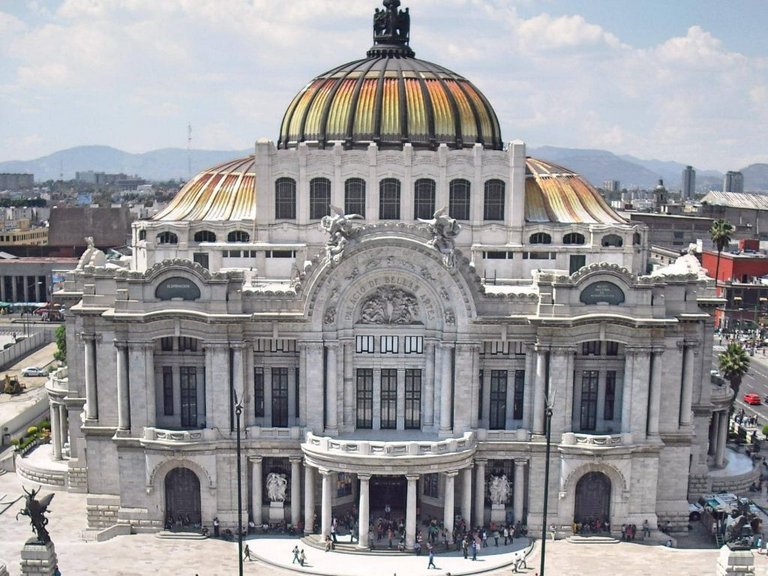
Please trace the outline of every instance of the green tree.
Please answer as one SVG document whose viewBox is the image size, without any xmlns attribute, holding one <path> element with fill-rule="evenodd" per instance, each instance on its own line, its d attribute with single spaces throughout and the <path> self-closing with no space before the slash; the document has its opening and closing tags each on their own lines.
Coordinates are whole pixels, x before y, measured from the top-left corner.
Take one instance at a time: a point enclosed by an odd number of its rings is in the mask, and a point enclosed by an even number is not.
<svg viewBox="0 0 768 576">
<path fill-rule="evenodd" d="M 64 324 L 58 326 L 55 332 L 55 336 L 57 348 L 56 352 L 54 354 L 54 359 L 61 362 L 65 363 L 66 361 L 67 350 L 66 339 L 66 329 Z"/>
<path fill-rule="evenodd" d="M 734 393 L 734 400 L 739 396 L 739 390 L 743 377 L 749 371 L 750 359 L 746 349 L 739 343 L 733 342 L 728 344 L 725 351 L 720 354 L 718 358 L 719 364 L 719 369 L 724 378 L 728 380 Z"/>
<path fill-rule="evenodd" d="M 716 268 L 714 277 L 717 283 L 719 272 L 721 253 L 724 248 L 727 247 L 730 242 L 734 229 L 730 223 L 721 218 L 713 222 L 710 231 L 711 239 L 717 250 L 717 255 Z"/>
</svg>

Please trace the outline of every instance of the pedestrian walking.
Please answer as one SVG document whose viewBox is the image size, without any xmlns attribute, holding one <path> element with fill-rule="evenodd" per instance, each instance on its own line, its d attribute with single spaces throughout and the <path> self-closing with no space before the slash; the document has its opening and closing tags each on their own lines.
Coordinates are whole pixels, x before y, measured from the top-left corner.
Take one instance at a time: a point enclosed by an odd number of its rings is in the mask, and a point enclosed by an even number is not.
<svg viewBox="0 0 768 576">
<path fill-rule="evenodd" d="M 300 551 L 299 560 L 300 564 L 302 567 L 305 566 L 306 558 L 306 556 L 303 548 Z"/>
<path fill-rule="evenodd" d="M 429 569 L 432 568 L 438 569 L 437 568 L 434 561 L 434 551 L 432 546 L 430 544 L 429 549 L 429 560 L 427 568 Z"/>
<path fill-rule="evenodd" d="M 249 546 L 246 543 L 243 554 L 243 558 L 248 560 L 250 561 L 254 558 L 252 558 Z"/>
<path fill-rule="evenodd" d="M 472 560 L 475 561 L 476 561 L 477 557 L 478 546 L 476 541 L 473 541 L 472 546 Z"/>
<path fill-rule="evenodd" d="M 292 551 L 293 557 L 292 564 L 295 563 L 299 563 L 300 561 L 299 556 L 300 552 L 298 547 L 299 546 L 295 545 Z"/>
</svg>

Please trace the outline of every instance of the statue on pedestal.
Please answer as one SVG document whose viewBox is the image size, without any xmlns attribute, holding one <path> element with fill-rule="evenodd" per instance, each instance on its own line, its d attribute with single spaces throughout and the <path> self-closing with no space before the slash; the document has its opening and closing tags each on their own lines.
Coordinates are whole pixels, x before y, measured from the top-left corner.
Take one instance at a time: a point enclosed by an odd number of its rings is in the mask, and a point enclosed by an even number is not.
<svg viewBox="0 0 768 576">
<path fill-rule="evenodd" d="M 284 502 L 286 498 L 286 491 L 288 482 L 284 474 L 272 472 L 273 473 L 268 474 L 266 483 L 268 499 L 272 502 Z"/>
<path fill-rule="evenodd" d="M 25 507 L 16 514 L 16 520 L 21 515 L 28 516 L 37 541 L 42 544 L 47 544 L 51 539 L 46 527 L 49 519 L 44 516 L 48 511 L 48 507 L 55 494 L 52 493 L 40 499 L 36 498 L 41 489 L 34 489 L 30 492 L 23 488 L 26 494 L 25 501 Z"/>
<path fill-rule="evenodd" d="M 509 482 L 506 475 L 492 477 L 489 488 L 490 498 L 492 505 L 502 505 L 506 504 L 509 494 Z"/>
</svg>

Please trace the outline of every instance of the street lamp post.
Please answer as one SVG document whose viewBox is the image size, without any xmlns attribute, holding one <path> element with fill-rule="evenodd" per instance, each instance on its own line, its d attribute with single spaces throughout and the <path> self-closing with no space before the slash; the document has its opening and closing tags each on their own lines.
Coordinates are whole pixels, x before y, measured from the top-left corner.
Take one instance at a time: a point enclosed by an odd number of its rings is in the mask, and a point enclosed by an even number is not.
<svg viewBox="0 0 768 576">
<path fill-rule="evenodd" d="M 540 572 L 540 576 L 545 576 L 545 554 L 547 535 L 546 531 L 547 527 L 548 501 L 549 488 L 550 468 L 551 438 L 551 424 L 553 412 L 552 401 L 548 399 L 545 413 L 546 441 L 546 453 L 544 483 L 544 499 L 543 504 L 541 549 Z"/>
<path fill-rule="evenodd" d="M 243 410 L 242 403 L 238 401 L 236 393 L 235 394 L 236 436 L 236 445 L 237 463 L 236 467 L 237 479 L 237 495 L 238 517 L 238 558 L 239 576 L 243 576 L 244 571 L 243 560 L 243 541 L 242 516 L 243 512 L 242 507 L 242 490 L 241 467 L 241 430 L 240 425 L 241 421 L 241 417 Z"/>
</svg>

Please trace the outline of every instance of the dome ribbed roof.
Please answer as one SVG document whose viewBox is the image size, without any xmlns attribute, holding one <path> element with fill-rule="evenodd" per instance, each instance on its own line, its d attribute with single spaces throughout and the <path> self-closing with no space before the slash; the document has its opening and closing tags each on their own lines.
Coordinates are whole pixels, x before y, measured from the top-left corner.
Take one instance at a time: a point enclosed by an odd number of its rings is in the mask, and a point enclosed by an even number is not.
<svg viewBox="0 0 768 576">
<path fill-rule="evenodd" d="M 364 147 L 373 142 L 382 147 L 402 147 L 406 142 L 418 147 L 434 148 L 443 143 L 452 148 L 473 147 L 477 142 L 490 149 L 502 149 L 502 140 L 498 119 L 488 100 L 469 80 L 441 66 L 415 58 L 409 44 L 410 17 L 407 9 L 398 11 L 399 0 L 384 0 L 385 10 L 377 10 L 374 19 L 374 46 L 368 51 L 367 58 L 342 65 L 316 77 L 294 97 L 283 118 L 278 143 L 278 148 L 293 148 L 303 141 L 323 147 L 339 141 L 348 147 Z"/>
</svg>

